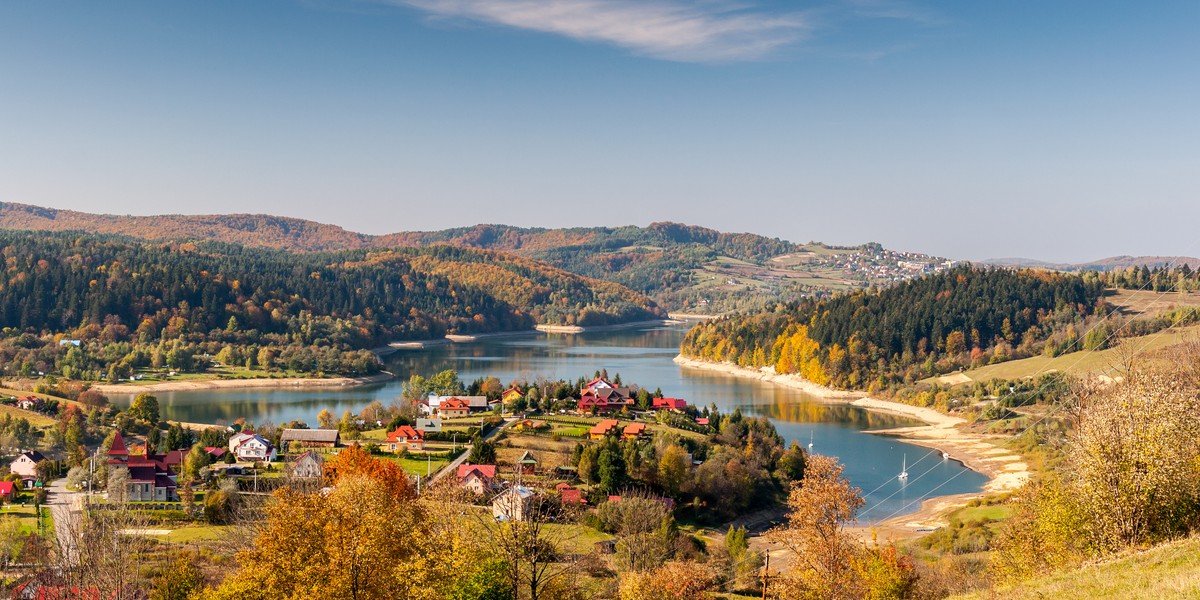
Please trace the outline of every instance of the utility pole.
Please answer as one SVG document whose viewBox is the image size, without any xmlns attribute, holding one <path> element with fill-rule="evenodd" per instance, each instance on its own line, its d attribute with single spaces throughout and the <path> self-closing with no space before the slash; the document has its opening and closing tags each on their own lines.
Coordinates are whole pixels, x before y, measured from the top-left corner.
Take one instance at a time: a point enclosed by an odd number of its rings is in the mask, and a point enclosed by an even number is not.
<svg viewBox="0 0 1200 600">
<path fill-rule="evenodd" d="M 457 433 L 456 431 L 452 433 L 452 454 L 456 452 L 456 437 Z"/>
<path fill-rule="evenodd" d="M 763 594 L 762 596 L 763 600 L 767 600 L 768 596 L 769 567 L 770 558 L 769 548 L 765 555 L 765 561 L 762 574 L 763 584 Z"/>
</svg>

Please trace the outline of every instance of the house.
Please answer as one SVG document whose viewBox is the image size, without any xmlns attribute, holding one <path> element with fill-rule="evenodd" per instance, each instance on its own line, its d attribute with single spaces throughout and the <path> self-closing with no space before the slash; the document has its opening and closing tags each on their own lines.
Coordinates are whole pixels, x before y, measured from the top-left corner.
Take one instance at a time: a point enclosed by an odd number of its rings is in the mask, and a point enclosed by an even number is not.
<svg viewBox="0 0 1200 600">
<path fill-rule="evenodd" d="M 608 540 L 601 540 L 594 543 L 595 551 L 599 554 L 615 554 L 616 551 L 617 539 L 610 539 Z"/>
<path fill-rule="evenodd" d="M 471 411 L 469 404 L 464 400 L 457 398 L 451 398 L 440 403 L 437 408 L 438 417 L 445 418 L 464 417 L 468 416 Z"/>
<path fill-rule="evenodd" d="M 592 389 L 584 389 L 578 402 L 578 411 L 583 413 L 598 412 L 610 412 L 634 406 L 635 402 L 629 393 L 629 389 L 621 388 L 602 388 Z"/>
<path fill-rule="evenodd" d="M 244 432 L 232 437 L 230 441 L 230 450 L 238 460 L 248 462 L 264 461 L 269 462 L 276 460 L 277 456 L 277 451 L 267 440 L 260 435 L 252 432 L 248 433 Z"/>
<path fill-rule="evenodd" d="M 11 503 L 14 501 L 17 491 L 17 489 L 14 482 L 10 481 L 0 481 L 0 499 L 7 503 Z"/>
<path fill-rule="evenodd" d="M 456 474 L 461 487 L 476 494 L 482 495 L 494 489 L 497 469 L 495 465 L 480 465 L 464 464 L 458 466 Z"/>
<path fill-rule="evenodd" d="M 501 401 L 505 404 L 510 404 L 524 397 L 524 391 L 518 386 L 514 386 L 501 393 Z"/>
<path fill-rule="evenodd" d="M 225 448 L 217 447 L 205 447 L 204 451 L 214 458 L 214 460 L 221 460 L 227 454 L 227 450 Z"/>
<path fill-rule="evenodd" d="M 623 433 L 623 439 L 636 439 L 642 436 L 646 431 L 646 425 L 643 423 L 632 423 L 624 428 Z"/>
<path fill-rule="evenodd" d="M 164 455 L 130 455 L 122 436 L 118 430 L 108 454 L 107 463 L 112 467 L 125 467 L 129 475 L 126 482 L 125 499 L 131 502 L 153 501 L 172 502 L 179 500 L 175 476 L 167 467 Z"/>
<path fill-rule="evenodd" d="M 310 479 L 320 478 L 324 472 L 324 458 L 314 450 L 310 450 L 300 455 L 296 460 L 291 463 L 290 470 L 292 477 Z"/>
<path fill-rule="evenodd" d="M 37 463 L 47 459 L 41 453 L 35 450 L 22 452 L 10 465 L 10 473 L 21 475 L 24 478 L 28 478 L 33 479 L 37 477 L 36 467 Z"/>
<path fill-rule="evenodd" d="M 418 418 L 415 422 L 414 429 L 426 433 L 443 431 L 442 421 L 440 419 L 432 418 Z"/>
<path fill-rule="evenodd" d="M 494 518 L 501 521 L 522 521 L 529 517 L 535 493 L 533 489 L 522 486 L 512 486 L 495 497 L 492 502 L 492 510 Z"/>
<path fill-rule="evenodd" d="M 521 474 L 528 475 L 532 475 L 535 473 L 538 463 L 538 461 L 531 451 L 526 450 L 517 460 L 516 463 L 518 470 Z"/>
<path fill-rule="evenodd" d="M 613 419 L 605 419 L 593 426 L 588 433 L 591 440 L 601 440 L 614 431 L 619 427 L 618 421 Z"/>
<path fill-rule="evenodd" d="M 335 429 L 283 429 L 281 433 L 280 445 L 286 449 L 290 446 L 291 442 L 297 442 L 302 447 L 308 448 L 317 447 L 325 447 L 330 448 L 337 447 L 340 443 L 340 432 Z"/>
<path fill-rule="evenodd" d="M 432 413 L 437 411 L 445 402 L 456 399 L 461 401 L 472 412 L 482 412 L 489 409 L 489 404 L 486 396 L 440 396 L 432 394 L 427 397 L 425 404 L 429 409 L 423 409 L 423 412 Z"/>
<path fill-rule="evenodd" d="M 538 430 L 546 428 L 549 426 L 547 422 L 538 420 L 526 419 L 514 422 L 512 426 L 515 430 Z"/>
<path fill-rule="evenodd" d="M 687 404 L 683 399 L 671 398 L 653 398 L 651 408 L 654 410 L 663 410 L 682 411 L 686 408 Z"/>
<path fill-rule="evenodd" d="M 586 390 L 613 389 L 615 386 L 610 382 L 604 378 L 597 378 L 582 386 Z"/>
<path fill-rule="evenodd" d="M 402 425 L 387 434 L 386 445 L 387 450 L 391 452 L 395 452 L 403 450 L 423 450 L 423 445 L 425 440 L 423 432 L 408 425 Z"/>
<path fill-rule="evenodd" d="M 41 402 L 40 398 L 33 396 L 20 397 L 16 402 L 16 406 L 23 410 L 34 410 L 37 405 Z"/>
<path fill-rule="evenodd" d="M 708 418 L 700 417 L 701 418 L 696 418 L 695 421 L 698 425 L 703 426 L 707 426 L 710 424 L 710 420 Z"/>
<path fill-rule="evenodd" d="M 555 487 L 559 492 L 562 504 L 565 505 L 586 505 L 587 501 L 580 489 L 564 483 Z"/>
</svg>

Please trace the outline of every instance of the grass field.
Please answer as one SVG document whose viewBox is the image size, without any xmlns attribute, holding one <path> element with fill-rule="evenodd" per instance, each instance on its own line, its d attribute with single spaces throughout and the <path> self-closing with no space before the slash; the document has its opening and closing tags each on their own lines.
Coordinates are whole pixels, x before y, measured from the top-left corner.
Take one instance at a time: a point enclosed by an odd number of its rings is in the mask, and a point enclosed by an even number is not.
<svg viewBox="0 0 1200 600">
<path fill-rule="evenodd" d="M 32 426 L 37 427 L 43 427 L 55 424 L 55 419 L 30 411 L 23 410 L 15 407 L 4 405 L 0 405 L 0 415 L 11 415 L 14 419 L 23 417 L 29 421 Z"/>
<path fill-rule="evenodd" d="M 1008 589 L 977 593 L 957 598 L 979 600 L 995 598 L 1010 599 L 1098 599 L 1102 598 L 1131 599 L 1200 598 L 1200 537 L 1164 545 L 1120 558 L 1037 578 Z"/>
<path fill-rule="evenodd" d="M 32 505 L 18 505 L 14 506 L 7 506 L 0 510 L 0 521 L 16 520 L 21 531 L 25 533 L 36 533 L 38 528 L 38 523 L 36 513 Z M 43 524 L 47 529 L 47 535 L 51 535 L 53 525 L 49 507 L 42 507 Z"/>
<path fill-rule="evenodd" d="M 1122 313 L 1130 315 L 1158 314 L 1177 307 L 1186 306 L 1200 306 L 1200 292 L 1174 293 L 1165 293 L 1148 291 L 1124 290 L 1116 290 L 1109 293 L 1104 299 L 1111 305 L 1120 308 Z"/>
<path fill-rule="evenodd" d="M 1120 350 L 1115 347 L 1104 350 L 1091 352 L 1083 351 L 1066 354 L 1053 358 L 1038 356 L 989 365 L 961 372 L 972 381 L 988 381 L 995 378 L 1006 379 L 1019 379 L 1039 373 L 1053 372 L 1110 374 L 1115 371 Z M 1153 351 L 1177 344 L 1189 338 L 1194 338 L 1200 335 L 1200 325 L 1168 330 L 1148 336 L 1124 339 L 1121 343 L 1130 345 L 1139 352 Z M 924 380 L 928 382 L 955 383 L 958 373 Z"/>
<path fill-rule="evenodd" d="M 166 541 L 174 543 L 189 543 L 193 542 L 220 539 L 232 530 L 230 526 L 212 525 L 192 525 L 177 529 L 165 536 Z"/>
</svg>

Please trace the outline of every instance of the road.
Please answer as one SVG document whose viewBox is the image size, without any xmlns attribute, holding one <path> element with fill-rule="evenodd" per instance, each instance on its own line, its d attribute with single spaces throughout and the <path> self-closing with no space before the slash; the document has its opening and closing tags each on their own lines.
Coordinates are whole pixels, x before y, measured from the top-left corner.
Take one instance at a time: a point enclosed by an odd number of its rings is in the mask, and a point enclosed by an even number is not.
<svg viewBox="0 0 1200 600">
<path fill-rule="evenodd" d="M 47 504 L 50 507 L 61 557 L 65 565 L 74 566 L 78 560 L 78 550 L 74 533 L 77 528 L 75 526 L 82 517 L 85 494 L 68 490 L 66 486 L 66 479 L 62 478 L 50 483 L 47 489 L 48 493 Z"/>
<path fill-rule="evenodd" d="M 457 467 L 465 461 L 470 454 L 470 446 L 468 445 L 465 451 L 454 460 L 434 474 L 426 485 L 435 483 L 449 473 L 457 471 Z M 505 419 L 505 421 L 503 425 L 492 430 L 484 436 L 484 440 L 491 439 L 518 420 L 517 417 L 510 417 Z"/>
</svg>

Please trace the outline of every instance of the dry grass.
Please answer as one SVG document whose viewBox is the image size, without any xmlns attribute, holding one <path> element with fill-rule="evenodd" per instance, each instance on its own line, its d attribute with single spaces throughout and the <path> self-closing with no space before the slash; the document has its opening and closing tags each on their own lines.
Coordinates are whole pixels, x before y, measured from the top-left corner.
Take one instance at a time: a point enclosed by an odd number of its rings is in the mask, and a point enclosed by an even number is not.
<svg viewBox="0 0 1200 600">
<path fill-rule="evenodd" d="M 976 593 L 957 597 L 962 600 L 991 598 L 1024 599 L 1118 598 L 1125 599 L 1200 598 L 1200 537 L 1166 544 L 1114 559 L 1034 579 L 1011 588 Z"/>
<path fill-rule="evenodd" d="M 1120 362 L 1118 348 L 1110 348 L 1102 351 L 1078 351 L 1053 358 L 1038 356 L 989 365 L 968 370 L 960 374 L 932 378 L 925 381 L 951 384 L 966 383 L 964 377 L 970 381 L 984 382 L 993 379 L 1019 379 L 1039 373 L 1054 372 L 1065 372 L 1075 374 L 1091 373 L 1103 375 L 1115 372 Z M 1130 345 L 1139 352 L 1149 352 L 1173 346 L 1200 335 L 1200 326 L 1191 326 L 1167 330 L 1159 334 L 1123 339 L 1120 344 Z"/>
<path fill-rule="evenodd" d="M 1120 308 L 1122 313 L 1129 315 L 1149 315 L 1158 314 L 1178 307 L 1189 306 L 1200 306 L 1200 292 L 1172 293 L 1153 292 L 1148 290 L 1139 292 L 1135 290 L 1115 290 L 1105 297 L 1106 301 L 1115 308 Z"/>
</svg>

